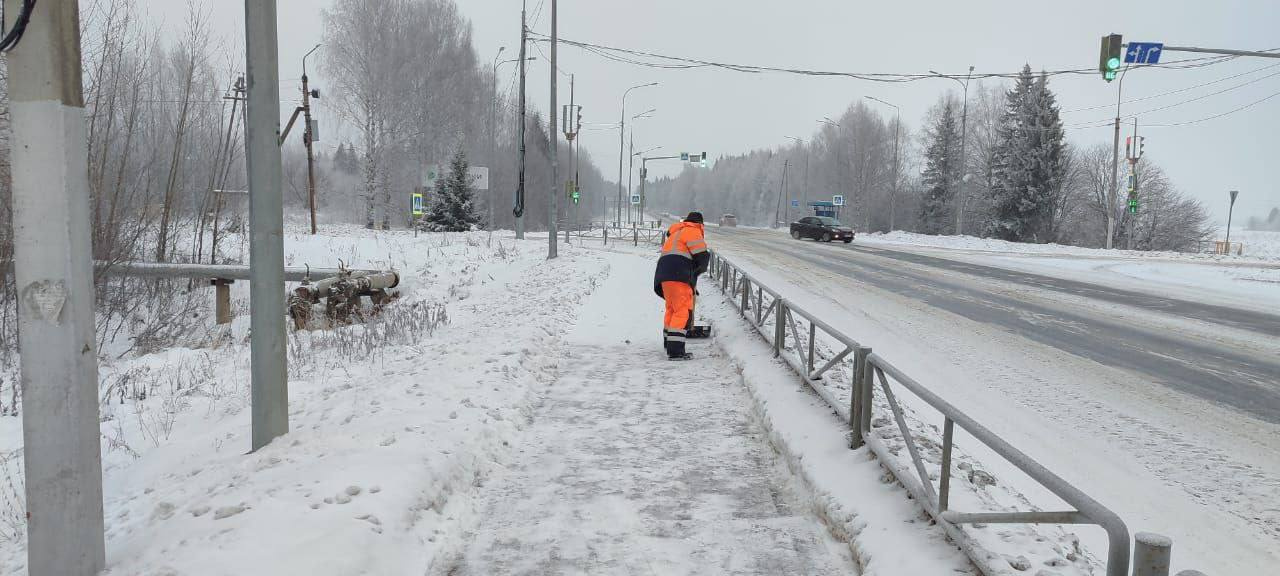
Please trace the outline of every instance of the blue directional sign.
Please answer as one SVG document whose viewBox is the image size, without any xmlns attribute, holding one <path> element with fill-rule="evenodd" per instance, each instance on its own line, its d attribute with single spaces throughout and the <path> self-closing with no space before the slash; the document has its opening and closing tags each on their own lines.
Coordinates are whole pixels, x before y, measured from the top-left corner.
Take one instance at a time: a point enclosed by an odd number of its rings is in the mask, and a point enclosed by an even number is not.
<svg viewBox="0 0 1280 576">
<path fill-rule="evenodd" d="M 796 208 L 794 207 L 799 207 L 799 201 L 795 199 L 791 199 L 791 207 Z"/>
<path fill-rule="evenodd" d="M 1124 57 L 1125 63 L 1142 64 L 1158 64 L 1163 50 L 1163 43 L 1145 42 L 1128 42 Z"/>
</svg>

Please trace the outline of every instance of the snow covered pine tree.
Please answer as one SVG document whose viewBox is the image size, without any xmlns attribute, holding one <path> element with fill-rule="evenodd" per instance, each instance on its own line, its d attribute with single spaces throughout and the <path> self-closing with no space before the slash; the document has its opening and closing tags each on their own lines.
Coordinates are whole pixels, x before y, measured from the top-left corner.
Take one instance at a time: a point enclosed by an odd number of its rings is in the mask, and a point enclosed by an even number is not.
<svg viewBox="0 0 1280 576">
<path fill-rule="evenodd" d="M 431 231 L 469 231 L 479 226 L 480 218 L 474 208 L 474 194 L 469 173 L 469 165 L 464 152 L 460 147 L 455 153 L 450 163 L 449 171 L 444 179 L 439 180 L 424 223 L 425 227 Z"/>
<path fill-rule="evenodd" d="M 921 201 L 920 218 L 920 232 L 927 234 L 941 234 L 946 230 L 949 223 L 954 219 L 949 208 L 958 188 L 960 161 L 960 136 L 956 120 L 952 101 L 948 98 L 943 103 L 940 114 L 927 136 L 929 141 L 925 154 L 926 167 L 922 175 L 925 190 Z"/>
<path fill-rule="evenodd" d="M 1021 72 L 1014 87 L 1007 95 L 1007 106 L 997 129 L 998 144 L 995 156 L 992 192 L 993 215 L 986 234 L 1002 239 L 1021 242 L 1050 242 L 1049 225 L 1053 215 L 1053 198 L 1065 176 L 1065 153 L 1064 134 L 1055 97 L 1047 86 L 1047 76 L 1042 73 L 1038 78 L 1034 77 L 1028 64 Z"/>
</svg>

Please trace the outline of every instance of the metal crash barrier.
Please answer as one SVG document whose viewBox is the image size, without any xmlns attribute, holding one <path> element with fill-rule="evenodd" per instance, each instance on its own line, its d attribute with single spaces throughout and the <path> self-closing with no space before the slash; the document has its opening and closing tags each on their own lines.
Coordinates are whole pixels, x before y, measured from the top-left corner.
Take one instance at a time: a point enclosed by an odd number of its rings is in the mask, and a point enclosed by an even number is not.
<svg viewBox="0 0 1280 576">
<path fill-rule="evenodd" d="M 1106 576 L 1130 576 L 1131 541 L 1127 527 L 1118 515 L 1045 467 L 863 345 L 771 289 L 720 254 L 713 251 L 709 274 L 742 315 L 773 348 L 774 356 L 786 362 L 850 427 L 850 448 L 868 447 L 884 465 L 984 574 L 1006 573 L 1008 568 L 992 567 L 990 555 L 980 551 L 958 525 L 979 523 L 1095 525 L 1104 529 L 1108 537 Z M 1075 509 L 1062 511 L 974 512 L 950 510 L 954 428 L 958 426 Z M 894 389 L 906 389 L 942 415 L 941 471 L 935 488 Z M 1168 576 L 1171 541 L 1156 534 L 1140 533 L 1135 544 L 1132 576 Z M 885 443 L 885 437 L 872 423 L 877 412 L 887 411 L 893 423 L 906 446 L 912 466 L 902 465 Z M 850 389 L 849 404 L 837 400 L 828 386 Z M 882 396 L 884 406 L 876 406 L 876 387 Z"/>
<path fill-rule="evenodd" d="M 599 240 L 606 246 L 611 242 L 629 242 L 638 247 L 639 243 L 652 244 L 661 244 L 665 230 L 661 227 L 661 221 L 646 221 L 642 222 L 621 223 L 613 222 L 593 222 L 585 224 L 567 226 L 565 230 L 566 242 L 570 236 L 578 238 L 581 243 L 589 240 Z"/>
</svg>

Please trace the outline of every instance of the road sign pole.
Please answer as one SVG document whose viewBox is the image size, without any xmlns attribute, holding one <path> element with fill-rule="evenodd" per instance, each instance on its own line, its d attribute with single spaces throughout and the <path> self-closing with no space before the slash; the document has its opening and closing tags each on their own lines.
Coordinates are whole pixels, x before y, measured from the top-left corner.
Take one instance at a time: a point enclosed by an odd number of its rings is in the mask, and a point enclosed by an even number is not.
<svg viewBox="0 0 1280 576">
<path fill-rule="evenodd" d="M 12 193 L 15 283 L 18 293 L 18 335 L 24 416 L 22 420 L 26 500 L 27 572 L 34 575 L 90 576 L 101 572 L 105 561 L 93 276 L 91 253 L 88 174 L 79 36 L 80 24 L 77 0 L 47 0 L 25 15 L 22 0 L 5 0 L 6 30 L 13 30 L 17 19 L 29 15 L 25 33 L 8 56 L 12 143 Z"/>
<path fill-rule="evenodd" d="M 1226 234 L 1227 253 L 1230 254 L 1230 234 L 1234 205 L 1239 192 L 1236 190 L 1229 191 L 1230 199 L 1229 216 Z"/>
</svg>

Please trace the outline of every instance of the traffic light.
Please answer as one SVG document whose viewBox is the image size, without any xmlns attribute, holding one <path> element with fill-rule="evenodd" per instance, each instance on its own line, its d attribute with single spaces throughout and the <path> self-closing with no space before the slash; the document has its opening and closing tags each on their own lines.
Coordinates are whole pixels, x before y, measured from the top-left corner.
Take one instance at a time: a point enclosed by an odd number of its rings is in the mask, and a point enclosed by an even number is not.
<svg viewBox="0 0 1280 576">
<path fill-rule="evenodd" d="M 1114 80 L 1122 63 L 1123 49 L 1123 43 L 1121 34 L 1110 34 L 1102 37 L 1099 66 L 1099 70 L 1102 74 L 1105 81 L 1110 82 Z"/>
<path fill-rule="evenodd" d="M 707 153 L 704 151 L 701 156 L 700 165 L 702 168 L 706 168 L 708 166 Z"/>
<path fill-rule="evenodd" d="M 1138 200 L 1136 196 L 1131 196 L 1128 201 L 1128 210 L 1130 214 L 1138 214 Z"/>
</svg>

